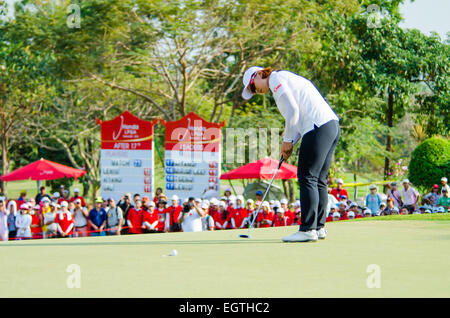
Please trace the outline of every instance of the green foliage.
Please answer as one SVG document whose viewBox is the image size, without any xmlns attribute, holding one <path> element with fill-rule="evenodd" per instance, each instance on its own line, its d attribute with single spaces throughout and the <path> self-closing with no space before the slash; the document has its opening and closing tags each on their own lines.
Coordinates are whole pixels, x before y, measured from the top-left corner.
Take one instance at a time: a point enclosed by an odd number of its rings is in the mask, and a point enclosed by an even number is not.
<svg viewBox="0 0 450 318">
<path fill-rule="evenodd" d="M 413 151 L 409 165 L 409 180 L 415 185 L 424 190 L 431 188 L 435 184 L 439 184 L 442 177 L 450 178 L 450 140 L 439 137 L 432 137 L 423 142 Z"/>
</svg>

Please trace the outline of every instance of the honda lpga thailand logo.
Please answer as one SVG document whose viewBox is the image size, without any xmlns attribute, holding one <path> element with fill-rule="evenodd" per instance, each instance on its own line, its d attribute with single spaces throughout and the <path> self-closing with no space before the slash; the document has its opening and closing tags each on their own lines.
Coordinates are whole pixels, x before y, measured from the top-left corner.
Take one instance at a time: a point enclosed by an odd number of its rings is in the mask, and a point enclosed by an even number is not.
<svg viewBox="0 0 450 318">
<path fill-rule="evenodd" d="M 127 135 L 132 135 L 136 134 L 136 131 L 139 130 L 139 125 L 135 124 L 131 125 L 128 125 L 124 124 L 124 120 L 123 116 L 120 116 L 121 120 L 121 125 L 119 130 L 117 133 L 117 134 L 113 132 L 112 136 L 113 140 L 117 140 L 123 131 L 124 131 L 124 137 L 127 137 Z"/>
</svg>

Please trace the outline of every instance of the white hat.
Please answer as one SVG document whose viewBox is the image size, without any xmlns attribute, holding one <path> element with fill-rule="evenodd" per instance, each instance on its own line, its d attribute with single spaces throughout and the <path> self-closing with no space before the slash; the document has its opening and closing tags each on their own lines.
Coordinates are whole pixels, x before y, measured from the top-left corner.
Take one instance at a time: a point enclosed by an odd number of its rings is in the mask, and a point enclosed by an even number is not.
<svg viewBox="0 0 450 318">
<path fill-rule="evenodd" d="M 224 200 L 227 201 L 228 200 L 227 197 L 223 196 L 222 196 L 220 200 Z"/>
<path fill-rule="evenodd" d="M 273 204 L 274 207 L 281 207 L 281 205 L 280 201 L 276 200 L 275 201 Z"/>
<path fill-rule="evenodd" d="M 338 178 L 336 181 L 336 183 L 344 184 L 342 183 L 344 183 L 342 178 Z"/>
<path fill-rule="evenodd" d="M 40 200 L 43 202 L 50 202 L 51 200 L 47 197 L 45 197 Z"/>
<path fill-rule="evenodd" d="M 215 185 L 215 183 L 214 182 L 210 182 L 208 183 L 209 187 L 214 187 Z"/>
<path fill-rule="evenodd" d="M 173 195 L 171 198 L 172 201 L 176 200 L 177 202 L 179 198 L 177 195 Z"/>
<path fill-rule="evenodd" d="M 204 201 L 201 205 L 202 210 L 203 209 L 206 209 L 210 206 L 205 202 Z"/>
<path fill-rule="evenodd" d="M 448 182 L 448 179 L 446 177 L 442 177 L 441 180 L 441 181 Z"/>
<path fill-rule="evenodd" d="M 338 203 L 339 206 L 342 205 L 346 206 L 344 207 L 347 208 L 347 206 L 346 202 L 342 201 Z"/>
<path fill-rule="evenodd" d="M 226 207 L 226 206 L 225 202 L 221 201 L 219 201 L 218 206 L 221 207 Z"/>
<path fill-rule="evenodd" d="M 270 208 L 270 206 L 269 202 L 265 201 L 262 202 L 262 207 L 266 206 L 266 207 Z"/>
<path fill-rule="evenodd" d="M 75 193 L 79 193 L 79 191 L 80 193 L 79 188 L 74 188 L 73 192 Z"/>
<path fill-rule="evenodd" d="M 78 198 L 73 201 L 76 203 L 81 203 L 81 199 Z"/>
<path fill-rule="evenodd" d="M 228 200 L 233 201 L 237 200 L 236 199 L 236 196 L 234 195 L 230 195 L 228 198 Z"/>
<path fill-rule="evenodd" d="M 365 216 L 367 214 L 372 214 L 372 211 L 371 210 L 367 208 L 364 212 Z"/>
<path fill-rule="evenodd" d="M 194 202 L 195 200 L 195 202 L 199 202 L 199 203 L 203 201 L 199 198 L 195 198 Z"/>
<path fill-rule="evenodd" d="M 404 179 L 402 183 L 404 184 L 405 183 L 410 183 L 410 181 L 408 179 Z"/>
<path fill-rule="evenodd" d="M 61 203 L 61 207 L 68 207 L 68 202 L 66 201 L 62 201 Z"/>
<path fill-rule="evenodd" d="M 339 212 L 334 212 L 332 215 L 332 217 L 339 217 L 340 219 L 340 215 L 341 216 Z"/>
<path fill-rule="evenodd" d="M 354 206 L 358 207 L 358 204 L 356 202 L 352 202 L 349 206 L 349 208 L 354 207 Z"/>
<path fill-rule="evenodd" d="M 156 205 L 154 201 L 150 201 L 149 206 L 156 207 Z"/>
<path fill-rule="evenodd" d="M 214 196 L 210 201 L 211 205 L 217 205 L 219 202 Z"/>
<path fill-rule="evenodd" d="M 256 72 L 263 69 L 262 67 L 256 66 L 252 66 L 246 70 L 244 74 L 243 79 L 244 88 L 242 93 L 242 97 L 246 100 L 250 99 L 254 94 L 248 89 L 248 86 L 250 82 L 252 75 Z"/>
<path fill-rule="evenodd" d="M 286 211 L 282 208 L 280 206 L 277 210 L 277 213 L 283 213 Z"/>
<path fill-rule="evenodd" d="M 370 190 L 374 189 L 378 189 L 377 188 L 375 184 L 371 184 L 369 187 Z"/>
<path fill-rule="evenodd" d="M 385 202 L 381 202 L 380 204 L 380 208 L 383 204 L 383 206 L 387 206 Z"/>
<path fill-rule="evenodd" d="M 236 195 L 236 200 L 241 200 L 241 202 L 244 202 L 244 197 L 242 195 L 238 195 L 237 197 Z"/>
<path fill-rule="evenodd" d="M 59 192 L 55 192 L 53 195 L 54 198 L 59 198 L 60 196 Z"/>
<path fill-rule="evenodd" d="M 27 210 L 31 207 L 26 203 L 24 203 L 20 205 L 20 209 L 24 209 Z"/>
<path fill-rule="evenodd" d="M 33 209 L 38 210 L 40 209 L 40 205 L 35 205 L 33 208 Z"/>
<path fill-rule="evenodd" d="M 431 213 L 431 210 L 429 209 L 427 209 L 423 212 L 426 213 Z"/>
<path fill-rule="evenodd" d="M 247 203 L 252 203 L 253 205 L 254 201 L 253 199 L 249 199 L 248 198 Z"/>
<path fill-rule="evenodd" d="M 224 192 L 224 193 L 228 191 L 229 192 L 231 193 L 232 192 L 230 188 L 226 188 Z"/>
<path fill-rule="evenodd" d="M 280 200 L 280 203 L 283 204 L 288 204 L 288 200 L 285 198 L 284 198 Z"/>
<path fill-rule="evenodd" d="M 348 217 L 355 217 L 355 213 L 353 211 L 349 211 L 347 214 Z"/>
<path fill-rule="evenodd" d="M 271 200 L 269 201 L 270 205 L 273 205 L 275 202 L 275 200 Z"/>
<path fill-rule="evenodd" d="M 210 205 L 210 201 L 206 199 L 205 199 L 201 202 L 207 204 L 209 206 Z"/>
</svg>

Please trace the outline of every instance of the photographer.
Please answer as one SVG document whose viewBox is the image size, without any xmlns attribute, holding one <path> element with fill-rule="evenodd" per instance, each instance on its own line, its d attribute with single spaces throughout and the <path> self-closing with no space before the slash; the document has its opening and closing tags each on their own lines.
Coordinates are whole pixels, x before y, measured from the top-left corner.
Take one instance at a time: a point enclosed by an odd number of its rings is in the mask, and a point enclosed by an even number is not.
<svg viewBox="0 0 450 318">
<path fill-rule="evenodd" d="M 194 198 L 189 198 L 188 202 L 183 204 L 183 209 L 179 217 L 178 222 L 181 226 L 183 232 L 202 232 L 202 220 L 201 218 L 205 216 L 206 212 L 200 207 L 198 203 L 194 201 Z"/>
</svg>

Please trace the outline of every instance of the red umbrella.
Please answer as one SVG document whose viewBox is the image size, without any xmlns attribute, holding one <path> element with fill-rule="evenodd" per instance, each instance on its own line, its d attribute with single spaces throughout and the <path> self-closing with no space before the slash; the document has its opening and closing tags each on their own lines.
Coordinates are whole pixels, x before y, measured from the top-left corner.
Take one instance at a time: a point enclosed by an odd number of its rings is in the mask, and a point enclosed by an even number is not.
<svg viewBox="0 0 450 318">
<path fill-rule="evenodd" d="M 86 173 L 86 171 L 73 168 L 44 159 L 39 160 L 34 162 L 11 172 L 2 176 L 0 176 L 0 180 L 6 181 L 27 180 L 31 178 L 33 180 L 50 180 L 57 179 L 65 177 L 73 177 L 76 179 Z"/>
<path fill-rule="evenodd" d="M 267 157 L 245 165 L 230 171 L 226 173 L 221 175 L 220 179 L 272 179 L 274 173 L 278 166 L 279 162 L 280 161 Z M 297 178 L 297 167 L 293 165 L 289 164 L 283 162 L 280 169 L 276 175 L 276 179 L 290 179 Z"/>
</svg>

